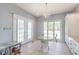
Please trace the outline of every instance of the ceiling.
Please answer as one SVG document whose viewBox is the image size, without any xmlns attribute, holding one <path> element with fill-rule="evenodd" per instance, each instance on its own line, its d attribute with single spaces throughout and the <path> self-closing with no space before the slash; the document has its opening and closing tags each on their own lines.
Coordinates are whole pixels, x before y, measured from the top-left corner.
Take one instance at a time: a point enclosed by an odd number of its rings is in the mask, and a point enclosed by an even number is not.
<svg viewBox="0 0 79 59">
<path fill-rule="evenodd" d="M 69 12 L 75 9 L 73 8 L 76 8 L 77 4 L 78 3 L 46 3 L 48 4 L 44 3 L 17 3 L 14 5 L 17 5 L 19 7 L 32 14 L 35 16 L 42 16 L 55 14 L 67 12 Z"/>
</svg>

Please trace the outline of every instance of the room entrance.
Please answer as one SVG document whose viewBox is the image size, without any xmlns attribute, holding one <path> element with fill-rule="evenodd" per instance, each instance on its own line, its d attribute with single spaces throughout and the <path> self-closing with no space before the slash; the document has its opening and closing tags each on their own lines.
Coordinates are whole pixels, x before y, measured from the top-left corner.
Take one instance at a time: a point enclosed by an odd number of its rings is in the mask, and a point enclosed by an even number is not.
<svg viewBox="0 0 79 59">
<path fill-rule="evenodd" d="M 61 32 L 62 26 L 61 27 L 62 23 L 61 21 L 44 21 L 44 40 L 53 41 L 57 41 L 55 42 L 61 41 L 61 36 L 62 30 Z"/>
</svg>

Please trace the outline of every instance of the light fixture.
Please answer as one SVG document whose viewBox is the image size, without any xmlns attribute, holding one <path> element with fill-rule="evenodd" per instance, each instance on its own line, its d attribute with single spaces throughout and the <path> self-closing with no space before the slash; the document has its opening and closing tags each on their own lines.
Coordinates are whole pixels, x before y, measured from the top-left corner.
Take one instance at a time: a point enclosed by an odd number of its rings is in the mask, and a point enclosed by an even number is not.
<svg viewBox="0 0 79 59">
<path fill-rule="evenodd" d="M 47 14 L 47 5 L 49 4 L 45 3 L 45 7 L 44 14 L 45 19 L 46 19 L 48 15 Z"/>
</svg>

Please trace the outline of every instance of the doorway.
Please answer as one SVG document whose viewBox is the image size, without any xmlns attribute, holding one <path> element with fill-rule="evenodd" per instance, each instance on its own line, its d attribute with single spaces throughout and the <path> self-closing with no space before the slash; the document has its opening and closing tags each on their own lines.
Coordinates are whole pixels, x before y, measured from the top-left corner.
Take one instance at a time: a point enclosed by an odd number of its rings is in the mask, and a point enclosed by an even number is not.
<svg viewBox="0 0 79 59">
<path fill-rule="evenodd" d="M 44 21 L 44 40 L 53 41 L 60 42 L 62 39 L 62 34 L 61 36 L 62 33 L 62 29 L 61 31 L 62 27 L 62 21 Z"/>
</svg>

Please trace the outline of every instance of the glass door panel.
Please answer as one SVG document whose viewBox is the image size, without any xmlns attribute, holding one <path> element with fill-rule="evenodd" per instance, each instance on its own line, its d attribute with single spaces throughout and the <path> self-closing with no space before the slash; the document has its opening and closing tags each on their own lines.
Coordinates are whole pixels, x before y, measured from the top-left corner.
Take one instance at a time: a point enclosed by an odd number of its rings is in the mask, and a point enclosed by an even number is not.
<svg viewBox="0 0 79 59">
<path fill-rule="evenodd" d="M 47 40 L 47 22 L 44 22 L 44 40 Z"/>
<path fill-rule="evenodd" d="M 17 42 L 23 42 L 24 40 L 24 20 L 18 19 L 18 38 Z"/>
<path fill-rule="evenodd" d="M 55 21 L 55 27 L 54 25 L 55 29 L 54 31 L 55 33 L 55 38 L 58 42 L 61 38 L 61 22 L 59 21 Z"/>
<path fill-rule="evenodd" d="M 54 36 L 53 35 L 54 32 L 53 31 L 54 25 L 53 27 L 54 22 L 48 22 L 48 40 L 52 40 Z"/>
<path fill-rule="evenodd" d="M 47 21 L 49 22 L 45 21 L 44 24 L 44 40 L 48 40 L 59 41 L 61 38 L 61 21 Z"/>
<path fill-rule="evenodd" d="M 28 23 L 28 40 L 31 40 L 32 38 L 32 22 L 30 20 Z"/>
</svg>

